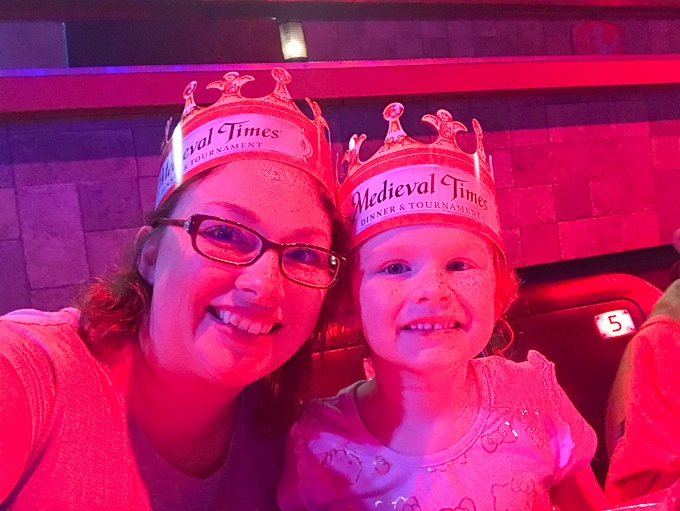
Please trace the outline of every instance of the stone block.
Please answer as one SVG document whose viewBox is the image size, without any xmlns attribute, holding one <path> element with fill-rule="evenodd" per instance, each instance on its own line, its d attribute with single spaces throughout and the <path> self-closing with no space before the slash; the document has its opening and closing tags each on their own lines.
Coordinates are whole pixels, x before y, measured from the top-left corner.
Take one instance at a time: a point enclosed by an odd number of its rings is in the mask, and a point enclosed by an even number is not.
<svg viewBox="0 0 680 511">
<path fill-rule="evenodd" d="M 515 228 L 513 229 L 503 229 L 501 232 L 502 240 L 504 247 L 504 251 L 508 265 L 512 268 L 524 267 L 524 261 L 523 257 L 521 233 L 519 228 Z"/>
<path fill-rule="evenodd" d="M 612 23 L 601 21 L 585 21 L 573 25 L 572 32 L 572 37 L 575 54 L 580 55 L 603 55 L 624 54 L 624 34 L 621 27 Z"/>
<path fill-rule="evenodd" d="M 13 310 L 31 307 L 30 292 L 26 271 L 26 266 L 21 242 L 17 240 L 0 241 L 0 259 L 3 263 L 0 266 L 0 291 L 0 315 L 7 313 Z"/>
<path fill-rule="evenodd" d="M 380 58 L 384 59 L 389 58 L 396 58 L 401 60 L 420 59 L 424 57 L 423 46 L 423 42 L 420 38 L 416 39 L 411 37 L 412 38 L 393 39 L 391 43 L 394 48 L 393 56 L 386 54 L 381 55 Z"/>
<path fill-rule="evenodd" d="M 89 271 L 92 277 L 101 277 L 110 273 L 114 267 L 121 265 L 132 251 L 132 246 L 138 229 L 122 229 L 85 233 L 85 240 Z"/>
<path fill-rule="evenodd" d="M 513 175 L 513 163 L 510 150 L 498 150 L 488 153 L 489 159 L 492 164 L 493 171 L 496 188 L 510 188 L 515 186 L 515 181 Z"/>
<path fill-rule="evenodd" d="M 497 22 L 494 20 L 477 19 L 479 20 L 472 20 L 471 24 L 472 28 L 472 33 L 474 37 L 495 37 L 498 35 L 497 26 Z"/>
<path fill-rule="evenodd" d="M 8 134 L 5 127 L 0 127 L 0 188 L 9 188 L 14 186 L 14 176 L 12 164 L 12 159 L 10 150 Z"/>
<path fill-rule="evenodd" d="M 338 44 L 338 29 L 335 21 L 303 21 L 302 23 L 305 40 L 309 52 L 313 49 L 323 51 L 323 47 L 330 44 Z M 311 55 L 309 55 L 311 61 Z"/>
<path fill-rule="evenodd" d="M 521 234 L 525 265 L 528 266 L 553 262 L 560 260 L 560 252 L 557 223 L 546 223 L 537 225 L 522 227 Z"/>
<path fill-rule="evenodd" d="M 499 214 L 502 228 L 511 228 L 546 223 L 555 222 L 555 206 L 552 186 L 533 186 L 535 187 L 500 189 L 496 191 L 499 205 Z"/>
<path fill-rule="evenodd" d="M 420 30 L 421 26 L 419 21 L 415 21 L 408 20 L 404 21 L 386 20 L 377 20 L 375 21 L 365 21 L 366 33 L 366 37 L 374 39 L 396 39 L 421 38 Z"/>
<path fill-rule="evenodd" d="M 157 176 L 159 172 L 162 162 L 161 151 L 161 145 L 165 135 L 165 125 L 158 126 L 133 128 L 132 132 L 138 173 L 139 176 Z"/>
<path fill-rule="evenodd" d="M 36 132 L 10 135 L 10 146 L 14 162 L 15 179 L 17 186 L 24 186 L 98 180 L 103 179 L 137 177 L 137 172 L 131 130 L 100 130 L 102 131 L 66 132 Z"/>
<path fill-rule="evenodd" d="M 520 146 L 547 144 L 549 141 L 549 130 L 546 128 L 539 128 L 535 129 L 513 129 L 511 132 L 512 145 L 515 147 Z"/>
<path fill-rule="evenodd" d="M 646 103 L 642 101 L 621 101 L 614 103 L 614 112 L 616 127 L 616 133 L 618 138 L 629 137 L 644 137 L 649 136 L 649 120 Z"/>
<path fill-rule="evenodd" d="M 673 233 L 680 228 L 680 171 L 667 171 L 655 173 L 657 204 L 657 210 L 658 215 L 660 244 L 669 244 Z"/>
<path fill-rule="evenodd" d="M 512 152 L 513 156 L 513 166 L 515 182 L 521 187 L 584 180 L 588 177 L 585 156 L 585 144 L 578 142 L 573 143 L 549 144 L 530 146 L 514 147 Z"/>
<path fill-rule="evenodd" d="M 589 140 L 588 125 L 591 123 L 592 115 L 588 104 L 582 103 L 576 104 L 556 104 L 547 106 L 547 117 L 549 128 L 549 134 L 550 142 L 557 143 Z"/>
<path fill-rule="evenodd" d="M 371 34 L 368 32 L 365 21 L 345 20 L 335 22 L 337 31 L 338 39 L 344 42 L 355 40 L 362 38 L 371 37 Z"/>
<path fill-rule="evenodd" d="M 62 286 L 62 287 L 33 290 L 31 293 L 31 300 L 33 308 L 46 311 L 57 311 L 66 307 L 75 305 L 75 293 L 76 291 L 74 286 Z"/>
<path fill-rule="evenodd" d="M 662 171 L 675 170 L 680 170 L 680 135 L 671 135 L 669 136 L 658 136 L 652 137 L 652 153 L 654 169 Z"/>
<path fill-rule="evenodd" d="M 17 239 L 20 235 L 20 231 L 16 203 L 15 190 L 11 188 L 0 189 L 0 240 Z"/>
<path fill-rule="evenodd" d="M 676 120 L 662 120 L 650 121 L 649 128 L 650 126 L 650 135 L 655 136 L 659 136 L 680 135 L 680 119 Z"/>
<path fill-rule="evenodd" d="M 446 21 L 434 20 L 419 20 L 420 28 L 420 35 L 424 38 L 447 38 L 448 34 L 447 29 L 447 25 Z"/>
<path fill-rule="evenodd" d="M 594 256 L 625 251 L 627 247 L 627 230 L 624 215 L 613 215 L 558 223 L 558 233 L 562 259 L 567 260 Z"/>
<path fill-rule="evenodd" d="M 626 234 L 627 242 L 627 250 L 632 250 L 657 246 L 660 245 L 659 224 L 657 211 L 644 211 L 646 212 L 633 213 L 625 215 Z"/>
<path fill-rule="evenodd" d="M 592 207 L 588 180 L 565 183 L 559 183 L 554 185 L 555 208 L 556 218 L 557 222 L 587 218 L 592 217 Z"/>
<path fill-rule="evenodd" d="M 471 57 L 475 56 L 475 51 L 473 43 L 472 21 L 468 20 L 451 20 L 446 22 L 447 26 L 447 31 L 450 51 L 452 57 Z"/>
<path fill-rule="evenodd" d="M 483 143 L 486 151 L 491 152 L 495 150 L 508 148 L 512 147 L 511 131 L 484 131 L 484 136 Z M 481 126 L 484 130 L 484 125 Z"/>
<path fill-rule="evenodd" d="M 643 211 L 652 209 L 656 206 L 653 171 L 651 167 L 651 152 L 649 138 L 632 138 L 594 141 L 587 145 L 587 155 L 590 189 L 594 216 L 600 216 Z"/>
<path fill-rule="evenodd" d="M 155 209 L 155 202 L 157 186 L 158 182 L 157 178 L 147 177 L 139 178 L 139 189 L 140 201 L 143 215 L 145 215 Z"/>
<path fill-rule="evenodd" d="M 422 44 L 423 58 L 447 58 L 450 56 L 449 41 L 445 36 L 440 38 L 427 38 L 423 39 Z"/>
<path fill-rule="evenodd" d="M 138 227 L 142 225 L 142 210 L 137 179 L 109 179 L 100 181 L 79 183 L 78 187 L 83 218 L 83 228 L 85 232 L 123 228 Z"/>
<path fill-rule="evenodd" d="M 87 279 L 88 273 L 77 188 L 76 184 L 57 184 L 49 185 L 25 187 L 17 189 L 17 202 L 29 282 L 32 290 L 65 286 Z"/>
</svg>

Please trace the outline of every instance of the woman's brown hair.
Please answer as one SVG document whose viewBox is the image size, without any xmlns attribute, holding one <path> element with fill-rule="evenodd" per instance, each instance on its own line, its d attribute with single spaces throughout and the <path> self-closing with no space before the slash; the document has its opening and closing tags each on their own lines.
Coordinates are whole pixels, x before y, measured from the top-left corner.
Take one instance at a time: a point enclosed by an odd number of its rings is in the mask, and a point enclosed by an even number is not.
<svg viewBox="0 0 680 511">
<path fill-rule="evenodd" d="M 136 240 L 124 263 L 110 277 L 97 279 L 83 291 L 76 302 L 81 312 L 79 334 L 95 357 L 118 350 L 137 337 L 141 326 L 150 309 L 153 287 L 143 278 L 138 269 L 142 249 L 150 237 L 159 235 L 164 226 L 157 226 Z M 256 401 L 251 418 L 258 430 L 265 436 L 276 436 L 285 432 L 297 418 L 310 390 L 312 346 L 325 346 L 331 316 L 333 292 L 329 292 L 311 336 L 293 356 L 278 369 L 250 385 Z M 343 243 L 341 223 L 334 204 L 319 184 L 318 189 L 321 202 L 331 221 L 332 233 L 332 250 L 342 253 Z M 159 218 L 170 217 L 180 197 L 193 181 L 204 178 L 213 171 L 207 171 L 189 180 L 161 206 L 146 216 L 146 223 L 153 226 Z"/>
</svg>

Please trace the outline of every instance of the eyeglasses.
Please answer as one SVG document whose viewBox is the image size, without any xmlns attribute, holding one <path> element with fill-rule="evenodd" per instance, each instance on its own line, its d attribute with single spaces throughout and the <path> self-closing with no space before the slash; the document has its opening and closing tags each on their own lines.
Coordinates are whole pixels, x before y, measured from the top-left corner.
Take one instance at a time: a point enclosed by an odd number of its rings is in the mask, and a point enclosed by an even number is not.
<svg viewBox="0 0 680 511">
<path fill-rule="evenodd" d="M 275 250 L 279 256 L 279 264 L 282 274 L 292 281 L 314 288 L 329 288 L 337 281 L 344 258 L 330 250 L 312 245 L 294 243 L 288 244 L 279 244 L 268 240 L 254 230 L 239 223 L 221 218 L 199 214 L 195 214 L 186 220 L 167 218 L 161 218 L 152 223 L 154 227 L 159 224 L 182 227 L 191 236 L 193 249 L 199 254 L 209 259 L 238 266 L 245 266 L 254 263 L 268 250 Z"/>
</svg>

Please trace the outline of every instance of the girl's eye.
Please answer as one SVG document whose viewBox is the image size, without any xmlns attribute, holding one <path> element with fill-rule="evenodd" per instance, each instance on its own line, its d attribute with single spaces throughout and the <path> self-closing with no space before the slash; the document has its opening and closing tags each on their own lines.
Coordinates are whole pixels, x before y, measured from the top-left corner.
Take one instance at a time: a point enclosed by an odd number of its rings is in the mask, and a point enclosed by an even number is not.
<svg viewBox="0 0 680 511">
<path fill-rule="evenodd" d="M 458 260 L 457 260 L 449 262 L 446 267 L 448 271 L 450 271 L 457 272 L 466 270 L 470 268 L 470 265 L 464 261 Z"/>
<path fill-rule="evenodd" d="M 394 275 L 401 274 L 406 272 L 410 270 L 408 266 L 402 263 L 393 263 L 386 266 L 382 271 L 387 274 Z"/>
</svg>

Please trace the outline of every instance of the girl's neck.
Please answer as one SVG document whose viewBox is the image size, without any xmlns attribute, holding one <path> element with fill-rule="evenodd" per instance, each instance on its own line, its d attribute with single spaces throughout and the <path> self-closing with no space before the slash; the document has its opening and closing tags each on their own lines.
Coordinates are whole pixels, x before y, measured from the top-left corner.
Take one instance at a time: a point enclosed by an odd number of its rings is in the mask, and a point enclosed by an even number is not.
<svg viewBox="0 0 680 511">
<path fill-rule="evenodd" d="M 201 478 L 208 477 L 224 464 L 237 418 L 237 398 L 241 389 L 230 389 L 220 388 L 198 379 L 170 373 L 152 365 L 143 354 L 138 341 L 130 343 L 127 355 L 119 358 L 110 368 L 114 384 L 119 387 L 125 401 L 128 415 L 136 424 L 159 455 L 178 470 L 188 475 Z"/>
<path fill-rule="evenodd" d="M 366 427 L 380 442 L 397 451 L 409 455 L 424 455 L 437 453 L 454 445 L 471 427 L 477 415 L 479 407 L 479 395 L 474 374 L 467 363 L 444 372 L 440 371 L 425 374 L 397 369 L 387 362 L 375 359 L 374 364 L 376 377 L 357 388 L 356 398 L 359 414 Z"/>
</svg>

